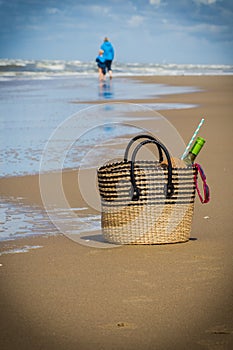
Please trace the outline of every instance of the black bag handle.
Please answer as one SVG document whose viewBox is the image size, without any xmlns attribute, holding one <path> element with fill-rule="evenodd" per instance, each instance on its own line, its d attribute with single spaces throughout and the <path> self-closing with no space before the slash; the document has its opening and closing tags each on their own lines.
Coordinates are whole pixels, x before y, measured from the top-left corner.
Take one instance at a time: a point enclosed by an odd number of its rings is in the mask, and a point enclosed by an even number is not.
<svg viewBox="0 0 233 350">
<path fill-rule="evenodd" d="M 127 146 L 126 151 L 125 149 L 124 160 L 126 163 L 128 160 L 128 156 L 129 150 L 131 146 L 135 141 L 139 139 L 144 138 L 151 140 L 153 140 L 157 141 L 153 136 L 146 134 L 140 134 L 131 139 Z M 159 153 L 159 162 L 161 163 L 163 160 L 163 154 L 160 145 L 157 145 Z"/>
<path fill-rule="evenodd" d="M 156 140 L 144 140 L 135 148 L 132 155 L 130 172 L 130 176 L 132 187 L 133 192 L 132 195 L 132 200 L 138 200 L 140 196 L 140 191 L 136 183 L 134 171 L 135 169 L 135 159 L 138 152 L 140 148 L 146 144 L 151 143 L 156 144 L 159 149 L 162 149 L 166 156 L 168 164 L 168 175 L 167 182 L 164 187 L 164 193 L 166 198 L 171 198 L 174 192 L 174 186 L 172 182 L 172 166 L 171 159 L 169 153 L 167 149 L 163 144 Z"/>
</svg>

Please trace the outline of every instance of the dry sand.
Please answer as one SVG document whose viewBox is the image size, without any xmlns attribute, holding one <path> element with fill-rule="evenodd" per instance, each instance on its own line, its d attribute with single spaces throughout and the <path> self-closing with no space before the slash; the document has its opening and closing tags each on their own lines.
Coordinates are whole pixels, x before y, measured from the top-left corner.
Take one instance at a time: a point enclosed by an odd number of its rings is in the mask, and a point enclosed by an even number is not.
<svg viewBox="0 0 233 350">
<path fill-rule="evenodd" d="M 185 77 L 135 77 L 146 83 L 162 83 L 171 85 L 196 86 L 204 91 L 188 94 L 165 96 L 153 102 L 175 102 L 199 104 L 198 108 L 182 110 L 167 110 L 161 112 L 179 131 L 186 142 L 190 139 L 190 130 L 194 130 L 201 117 L 205 116 L 205 123 L 202 128 L 202 135 L 207 141 L 205 149 L 199 156 L 198 160 L 204 167 L 211 190 L 211 203 L 202 206 L 197 197 L 191 239 L 188 243 L 181 244 L 156 246 L 124 246 L 113 249 L 96 249 L 80 245 L 61 235 L 47 238 L 41 237 L 20 240 L 1 244 L 1 250 L 28 245 L 42 245 L 42 248 L 23 254 L 0 255 L 0 267 L 1 289 L 0 293 L 1 313 L 0 349 L 53 349 L 104 350 L 195 349 L 233 349 L 233 332 L 232 211 L 232 112 L 233 76 L 195 77 Z M 37 176 L 0 179 L 0 194 L 6 196 L 24 196 L 27 203 L 42 205 L 40 195 Z M 76 176 L 74 172 L 67 171 L 64 175 L 64 187 L 69 203 L 76 206 L 83 206 L 81 195 L 72 185 Z M 145 100 L 136 102 L 149 102 Z"/>
</svg>

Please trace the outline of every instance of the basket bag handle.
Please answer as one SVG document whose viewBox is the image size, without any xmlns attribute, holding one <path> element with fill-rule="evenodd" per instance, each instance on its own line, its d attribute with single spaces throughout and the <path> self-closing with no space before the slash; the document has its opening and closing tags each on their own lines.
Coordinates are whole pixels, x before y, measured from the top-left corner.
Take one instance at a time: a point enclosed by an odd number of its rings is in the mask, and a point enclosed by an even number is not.
<svg viewBox="0 0 233 350">
<path fill-rule="evenodd" d="M 204 171 L 200 165 L 201 164 L 196 163 L 192 166 L 197 169 L 196 170 L 194 177 L 195 186 L 197 190 L 198 195 L 202 204 L 207 203 L 209 202 L 210 198 L 210 192 L 208 184 L 207 186 L 206 177 Z M 198 175 L 199 172 L 201 179 L 203 183 L 203 189 L 204 197 L 202 197 L 201 192 L 198 185 L 198 179 L 197 181 Z"/>
<path fill-rule="evenodd" d="M 143 138 L 151 140 L 157 141 L 153 136 L 146 134 L 140 134 L 131 139 L 127 146 L 126 151 L 125 149 L 124 160 L 126 163 L 128 160 L 128 156 L 129 150 L 132 144 L 137 140 Z M 163 160 L 163 155 L 161 147 L 157 144 L 158 149 L 159 153 L 159 162 L 161 163 Z"/>
<path fill-rule="evenodd" d="M 134 170 L 135 166 L 135 159 L 138 152 L 140 148 L 146 144 L 151 143 L 156 144 L 158 148 L 163 150 L 167 159 L 168 165 L 168 175 L 167 182 L 164 187 L 164 193 L 166 198 L 171 198 L 174 192 L 174 186 L 172 182 L 172 166 L 171 159 L 169 153 L 167 149 L 163 144 L 158 141 L 154 139 L 152 140 L 145 140 L 140 143 L 134 150 L 132 155 L 130 172 L 130 176 L 132 187 L 133 192 L 132 195 L 132 200 L 139 200 L 140 195 L 140 191 L 136 183 Z"/>
</svg>

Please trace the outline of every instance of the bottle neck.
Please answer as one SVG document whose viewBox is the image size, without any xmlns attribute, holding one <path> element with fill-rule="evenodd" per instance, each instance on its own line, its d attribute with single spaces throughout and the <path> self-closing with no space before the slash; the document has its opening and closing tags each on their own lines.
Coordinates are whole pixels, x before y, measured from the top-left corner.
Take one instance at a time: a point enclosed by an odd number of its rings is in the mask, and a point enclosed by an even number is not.
<svg viewBox="0 0 233 350">
<path fill-rule="evenodd" d="M 196 157 L 196 155 L 190 152 L 189 152 L 185 158 L 183 159 L 185 163 L 187 166 L 191 166 L 193 164 Z"/>
<path fill-rule="evenodd" d="M 199 153 L 203 146 L 205 142 L 205 140 L 203 138 L 199 137 L 198 137 L 195 143 L 191 149 L 190 152 L 192 154 L 196 157 Z"/>
<path fill-rule="evenodd" d="M 191 152 L 189 152 L 189 158 L 191 161 L 193 163 L 195 159 L 197 156 L 198 155 Z M 199 153 L 199 152 L 198 151 L 198 153 Z"/>
<path fill-rule="evenodd" d="M 186 164 L 187 165 L 191 165 L 193 164 L 195 159 L 199 153 L 203 146 L 205 142 L 204 138 L 198 137 L 191 149 L 184 159 L 184 161 Z"/>
</svg>

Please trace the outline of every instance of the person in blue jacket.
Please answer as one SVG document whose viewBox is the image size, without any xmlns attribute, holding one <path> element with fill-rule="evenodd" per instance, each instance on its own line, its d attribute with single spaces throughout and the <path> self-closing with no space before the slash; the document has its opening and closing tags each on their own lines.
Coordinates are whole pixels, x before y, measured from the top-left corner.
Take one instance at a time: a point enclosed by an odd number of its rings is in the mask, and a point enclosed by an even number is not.
<svg viewBox="0 0 233 350">
<path fill-rule="evenodd" d="M 105 37 L 103 44 L 102 43 L 101 48 L 104 52 L 104 56 L 105 60 L 106 68 L 109 74 L 110 79 L 112 79 L 112 67 L 111 69 L 112 62 L 114 58 L 114 49 L 111 43 L 107 37 Z"/>
<path fill-rule="evenodd" d="M 101 48 L 99 51 L 99 55 L 96 57 L 97 67 L 98 65 L 99 79 L 100 81 L 105 80 L 106 72 L 106 62 L 104 56 L 104 52 Z"/>
</svg>

